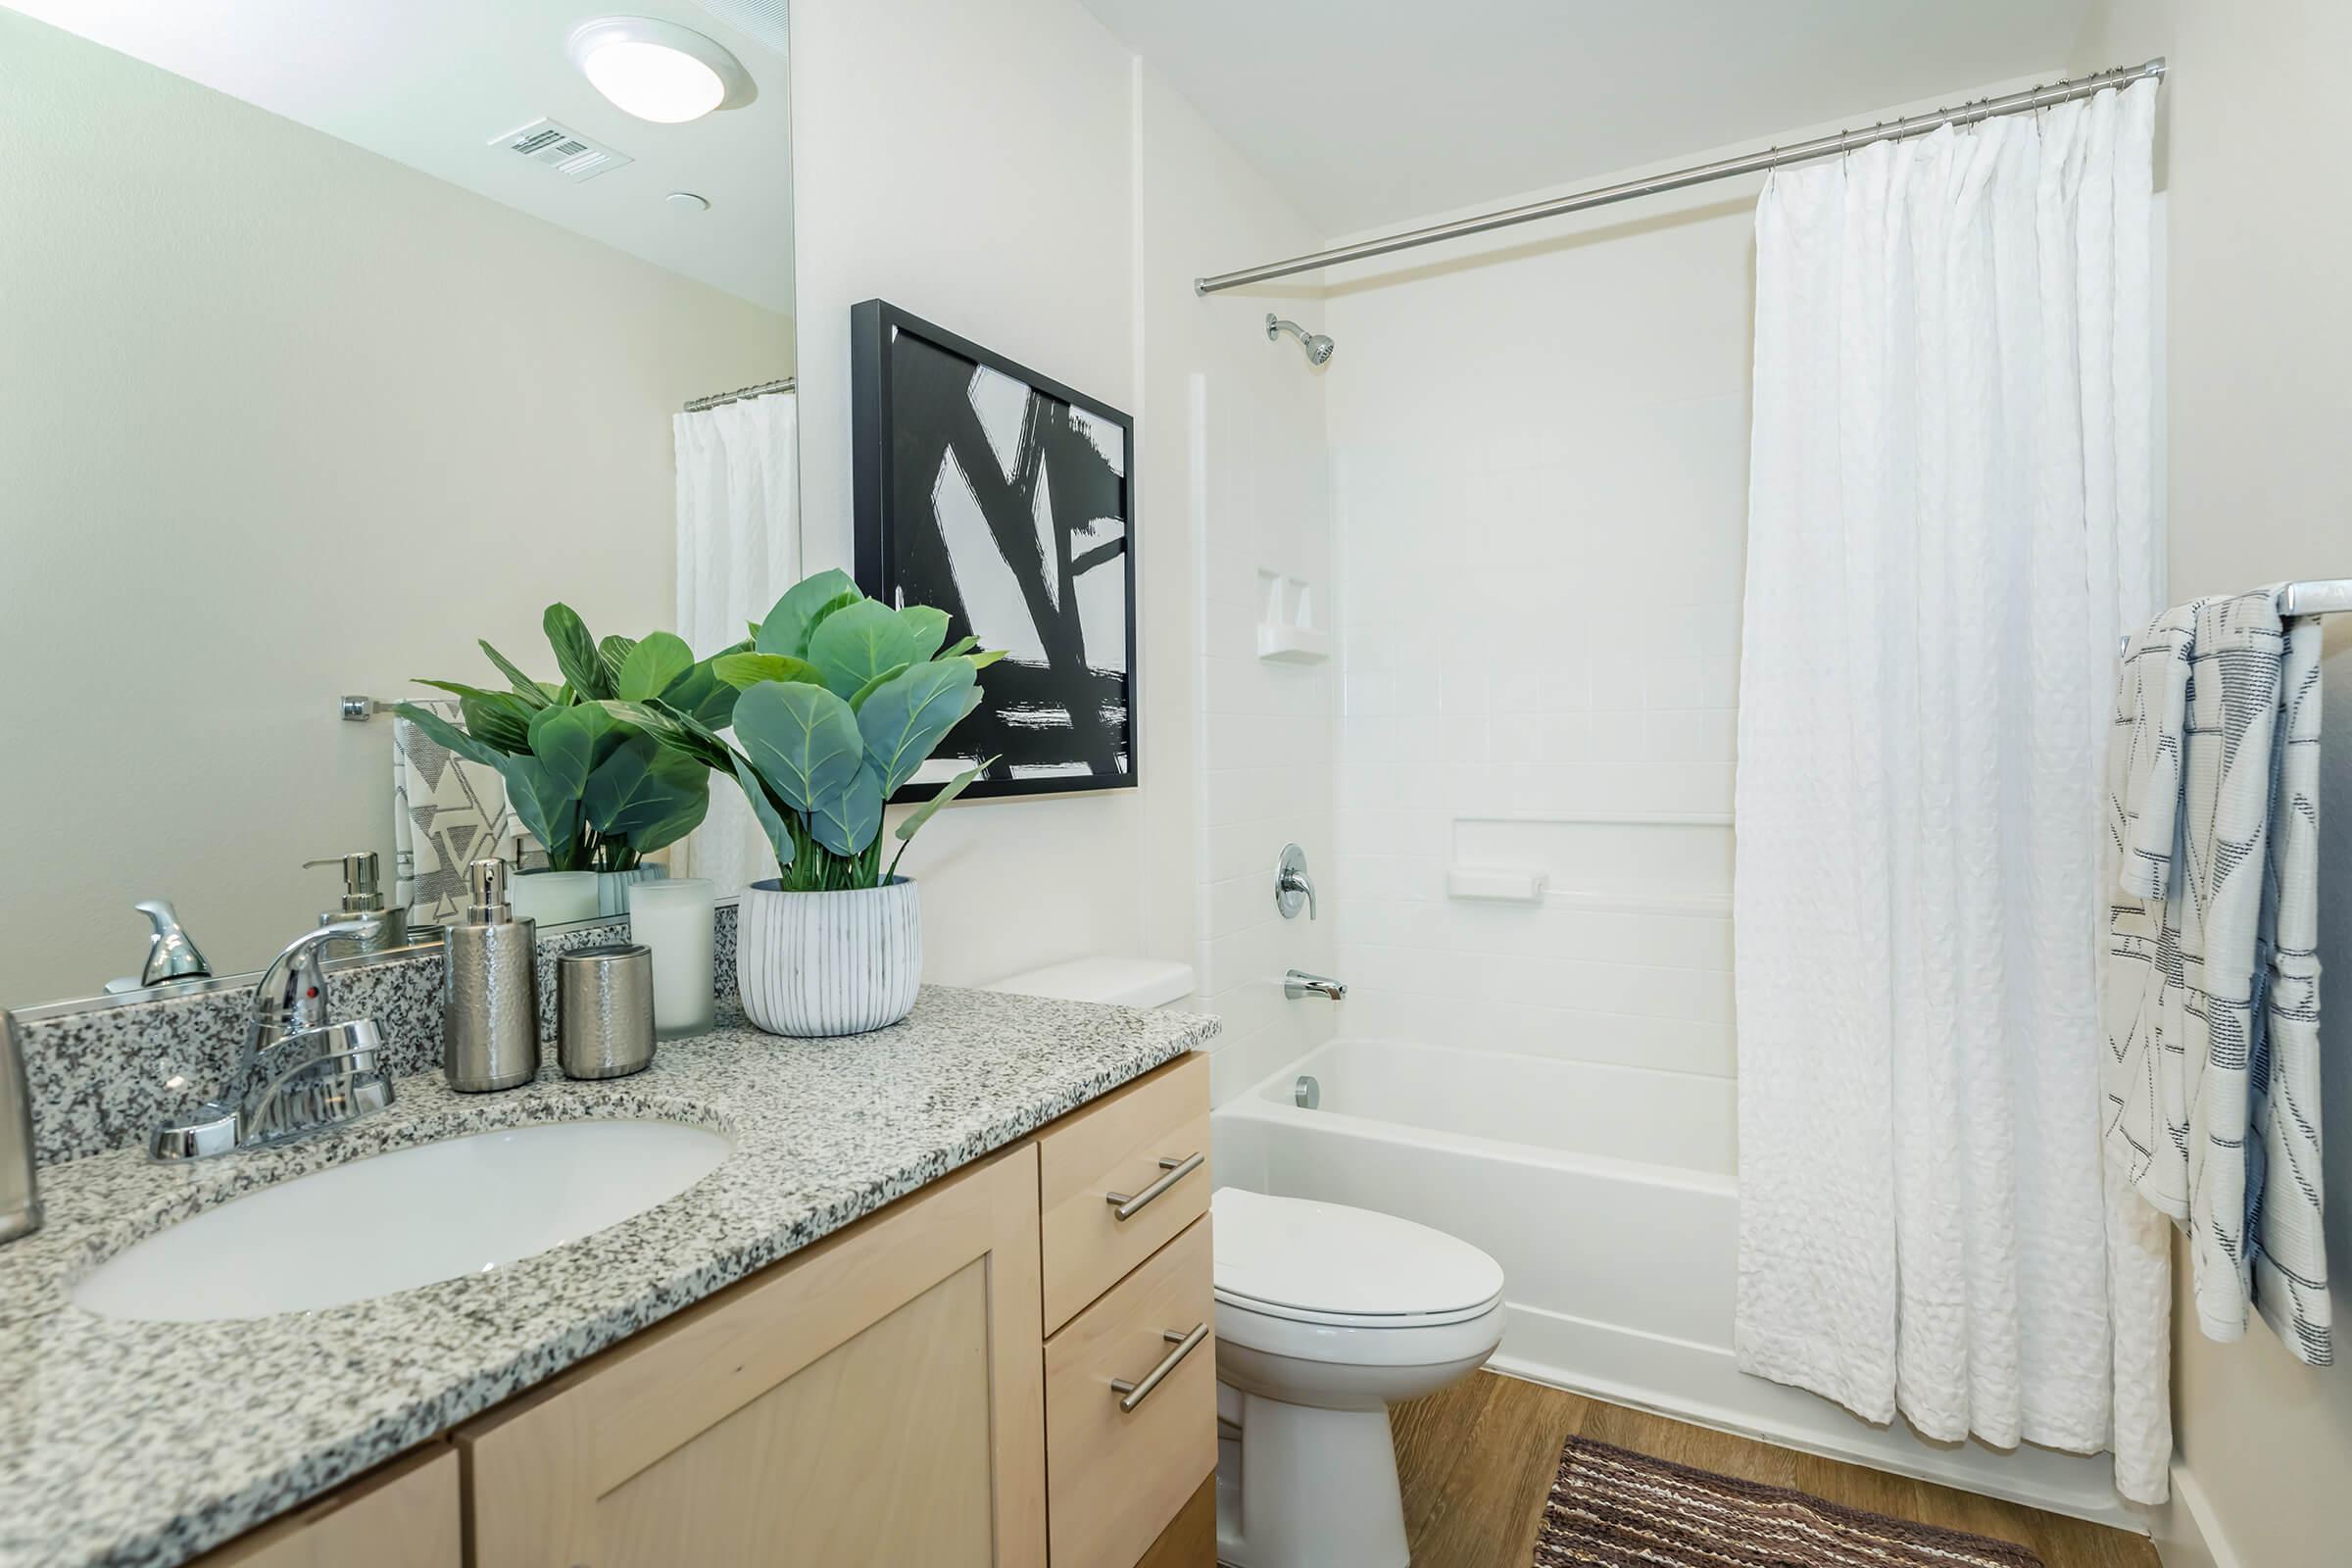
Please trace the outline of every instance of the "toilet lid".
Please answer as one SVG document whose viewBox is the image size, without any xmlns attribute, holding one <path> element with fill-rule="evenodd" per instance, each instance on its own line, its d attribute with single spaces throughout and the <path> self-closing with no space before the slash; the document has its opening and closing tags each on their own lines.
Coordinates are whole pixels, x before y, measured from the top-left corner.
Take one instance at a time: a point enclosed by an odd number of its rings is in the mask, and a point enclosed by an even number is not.
<svg viewBox="0 0 2352 1568">
<path fill-rule="evenodd" d="M 1215 1295 L 1232 1304 L 1280 1316 L 1374 1326 L 1405 1326 L 1456 1321 L 1479 1315 L 1495 1305 L 1505 1283 L 1499 1264 L 1482 1250 L 1448 1234 L 1396 1217 L 1354 1207 L 1220 1188 L 1212 1196 Z"/>
</svg>

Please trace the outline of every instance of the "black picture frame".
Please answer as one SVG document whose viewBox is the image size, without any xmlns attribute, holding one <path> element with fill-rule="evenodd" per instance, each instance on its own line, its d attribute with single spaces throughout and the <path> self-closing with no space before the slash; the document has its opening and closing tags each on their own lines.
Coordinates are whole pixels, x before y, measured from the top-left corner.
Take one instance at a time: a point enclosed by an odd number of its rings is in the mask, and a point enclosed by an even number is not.
<svg viewBox="0 0 2352 1568">
<path fill-rule="evenodd" d="M 1033 507 L 1036 478 L 1052 461 L 1061 469 L 1084 468 L 1080 500 L 1115 492 L 1119 535 L 1073 554 L 1075 535 L 1065 516 L 1052 517 L 1058 562 L 1047 563 L 1033 523 L 978 513 L 1010 570 L 1022 539 L 1042 577 L 1019 582 L 1047 662 L 1004 660 L 981 672 L 982 704 L 948 736 L 939 758 L 1005 756 L 964 791 L 964 798 L 1013 798 L 1135 788 L 1139 785 L 1134 423 L 1128 414 L 877 298 L 852 309 L 855 575 L 861 592 L 888 604 L 922 602 L 950 612 L 949 640 L 977 635 L 987 647 L 1003 646 L 972 624 L 951 569 L 946 528 L 931 504 L 933 487 L 909 496 L 913 477 L 940 474 L 951 458 L 968 474 L 993 450 L 967 396 L 951 405 L 946 389 L 956 360 L 1022 383 L 1030 393 L 1021 428 L 1022 478 L 991 470 L 1023 509 Z M 1119 585 L 1124 625 L 1123 669 L 1114 673 L 1086 664 L 1075 582 L 1081 573 L 1102 569 L 1113 549 L 1124 565 Z M 1086 754 L 1067 762 L 1042 762 L 1019 747 L 1047 744 L 1029 718 L 1057 711 L 1069 720 L 1067 745 Z M 1102 425 L 1115 426 L 1122 455 L 1113 487 L 1086 453 L 1101 453 Z M 893 796 L 900 803 L 928 800 L 942 783 L 918 778 Z M 1081 443 L 1055 406 L 1083 414 L 1095 428 Z M 1084 766 L 1087 771 L 1016 774 L 1016 766 Z M 1042 571 L 1056 567 L 1056 585 L 1048 601 Z M 1064 492 L 1048 482 L 1053 514 Z"/>
</svg>

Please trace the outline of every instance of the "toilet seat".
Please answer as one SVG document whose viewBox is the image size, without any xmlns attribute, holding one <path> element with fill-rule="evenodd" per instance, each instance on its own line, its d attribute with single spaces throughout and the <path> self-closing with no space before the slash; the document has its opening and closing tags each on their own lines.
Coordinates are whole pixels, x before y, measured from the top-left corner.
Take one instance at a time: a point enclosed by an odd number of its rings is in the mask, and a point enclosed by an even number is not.
<svg viewBox="0 0 2352 1568">
<path fill-rule="evenodd" d="M 1212 1195 L 1215 1298 L 1222 1307 L 1305 1325 L 1373 1331 L 1432 1328 L 1476 1321 L 1497 1309 L 1503 1288 L 1501 1267 L 1483 1251 L 1452 1236 L 1397 1217 L 1358 1208 L 1224 1188 Z"/>
</svg>

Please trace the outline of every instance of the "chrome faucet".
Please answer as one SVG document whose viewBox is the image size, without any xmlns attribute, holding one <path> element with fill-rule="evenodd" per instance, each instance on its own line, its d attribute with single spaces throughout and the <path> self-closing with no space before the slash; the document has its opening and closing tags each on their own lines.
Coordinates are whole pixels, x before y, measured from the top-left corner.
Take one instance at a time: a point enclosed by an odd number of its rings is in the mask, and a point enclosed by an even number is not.
<svg viewBox="0 0 2352 1568">
<path fill-rule="evenodd" d="M 1317 996 L 1336 1003 L 1345 999 L 1348 987 L 1344 982 L 1292 968 L 1286 974 L 1284 982 L 1284 995 L 1291 1000 L 1298 1000 L 1310 996 Z"/>
<path fill-rule="evenodd" d="M 281 1143 L 349 1121 L 393 1102 L 393 1084 L 378 1060 L 381 1038 L 372 1018 L 334 1023 L 321 956 L 329 942 L 355 942 L 374 935 L 380 921 L 367 919 L 327 923 L 290 943 L 270 964 L 257 985 L 237 1061 L 224 1095 L 198 1105 L 190 1120 L 157 1126 L 150 1138 L 150 1155 L 158 1161 L 208 1157 L 247 1147 Z"/>
<path fill-rule="evenodd" d="M 140 979 L 141 987 L 150 987 L 177 980 L 210 977 L 209 964 L 182 925 L 169 900 L 155 899 L 138 902 L 132 907 L 147 916 L 153 926 L 149 949 Z"/>
<path fill-rule="evenodd" d="M 43 1219 L 39 1200 L 27 1084 L 24 1070 L 21 1036 L 15 1016 L 0 1010 L 0 1245 L 37 1231 Z"/>
</svg>

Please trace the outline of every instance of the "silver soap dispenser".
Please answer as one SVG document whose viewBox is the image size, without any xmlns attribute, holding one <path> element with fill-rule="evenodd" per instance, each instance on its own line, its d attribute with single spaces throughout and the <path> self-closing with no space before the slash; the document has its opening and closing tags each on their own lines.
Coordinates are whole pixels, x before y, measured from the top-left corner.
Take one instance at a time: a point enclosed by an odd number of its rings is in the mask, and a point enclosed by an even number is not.
<svg viewBox="0 0 2352 1568">
<path fill-rule="evenodd" d="M 501 859 L 488 858 L 471 861 L 468 876 L 472 900 L 464 919 L 446 927 L 443 1001 L 444 1071 L 451 1089 L 467 1093 L 505 1090 L 530 1081 L 538 1071 L 540 1056 L 535 920 L 513 918 L 507 891 L 508 866 Z"/>
</svg>

